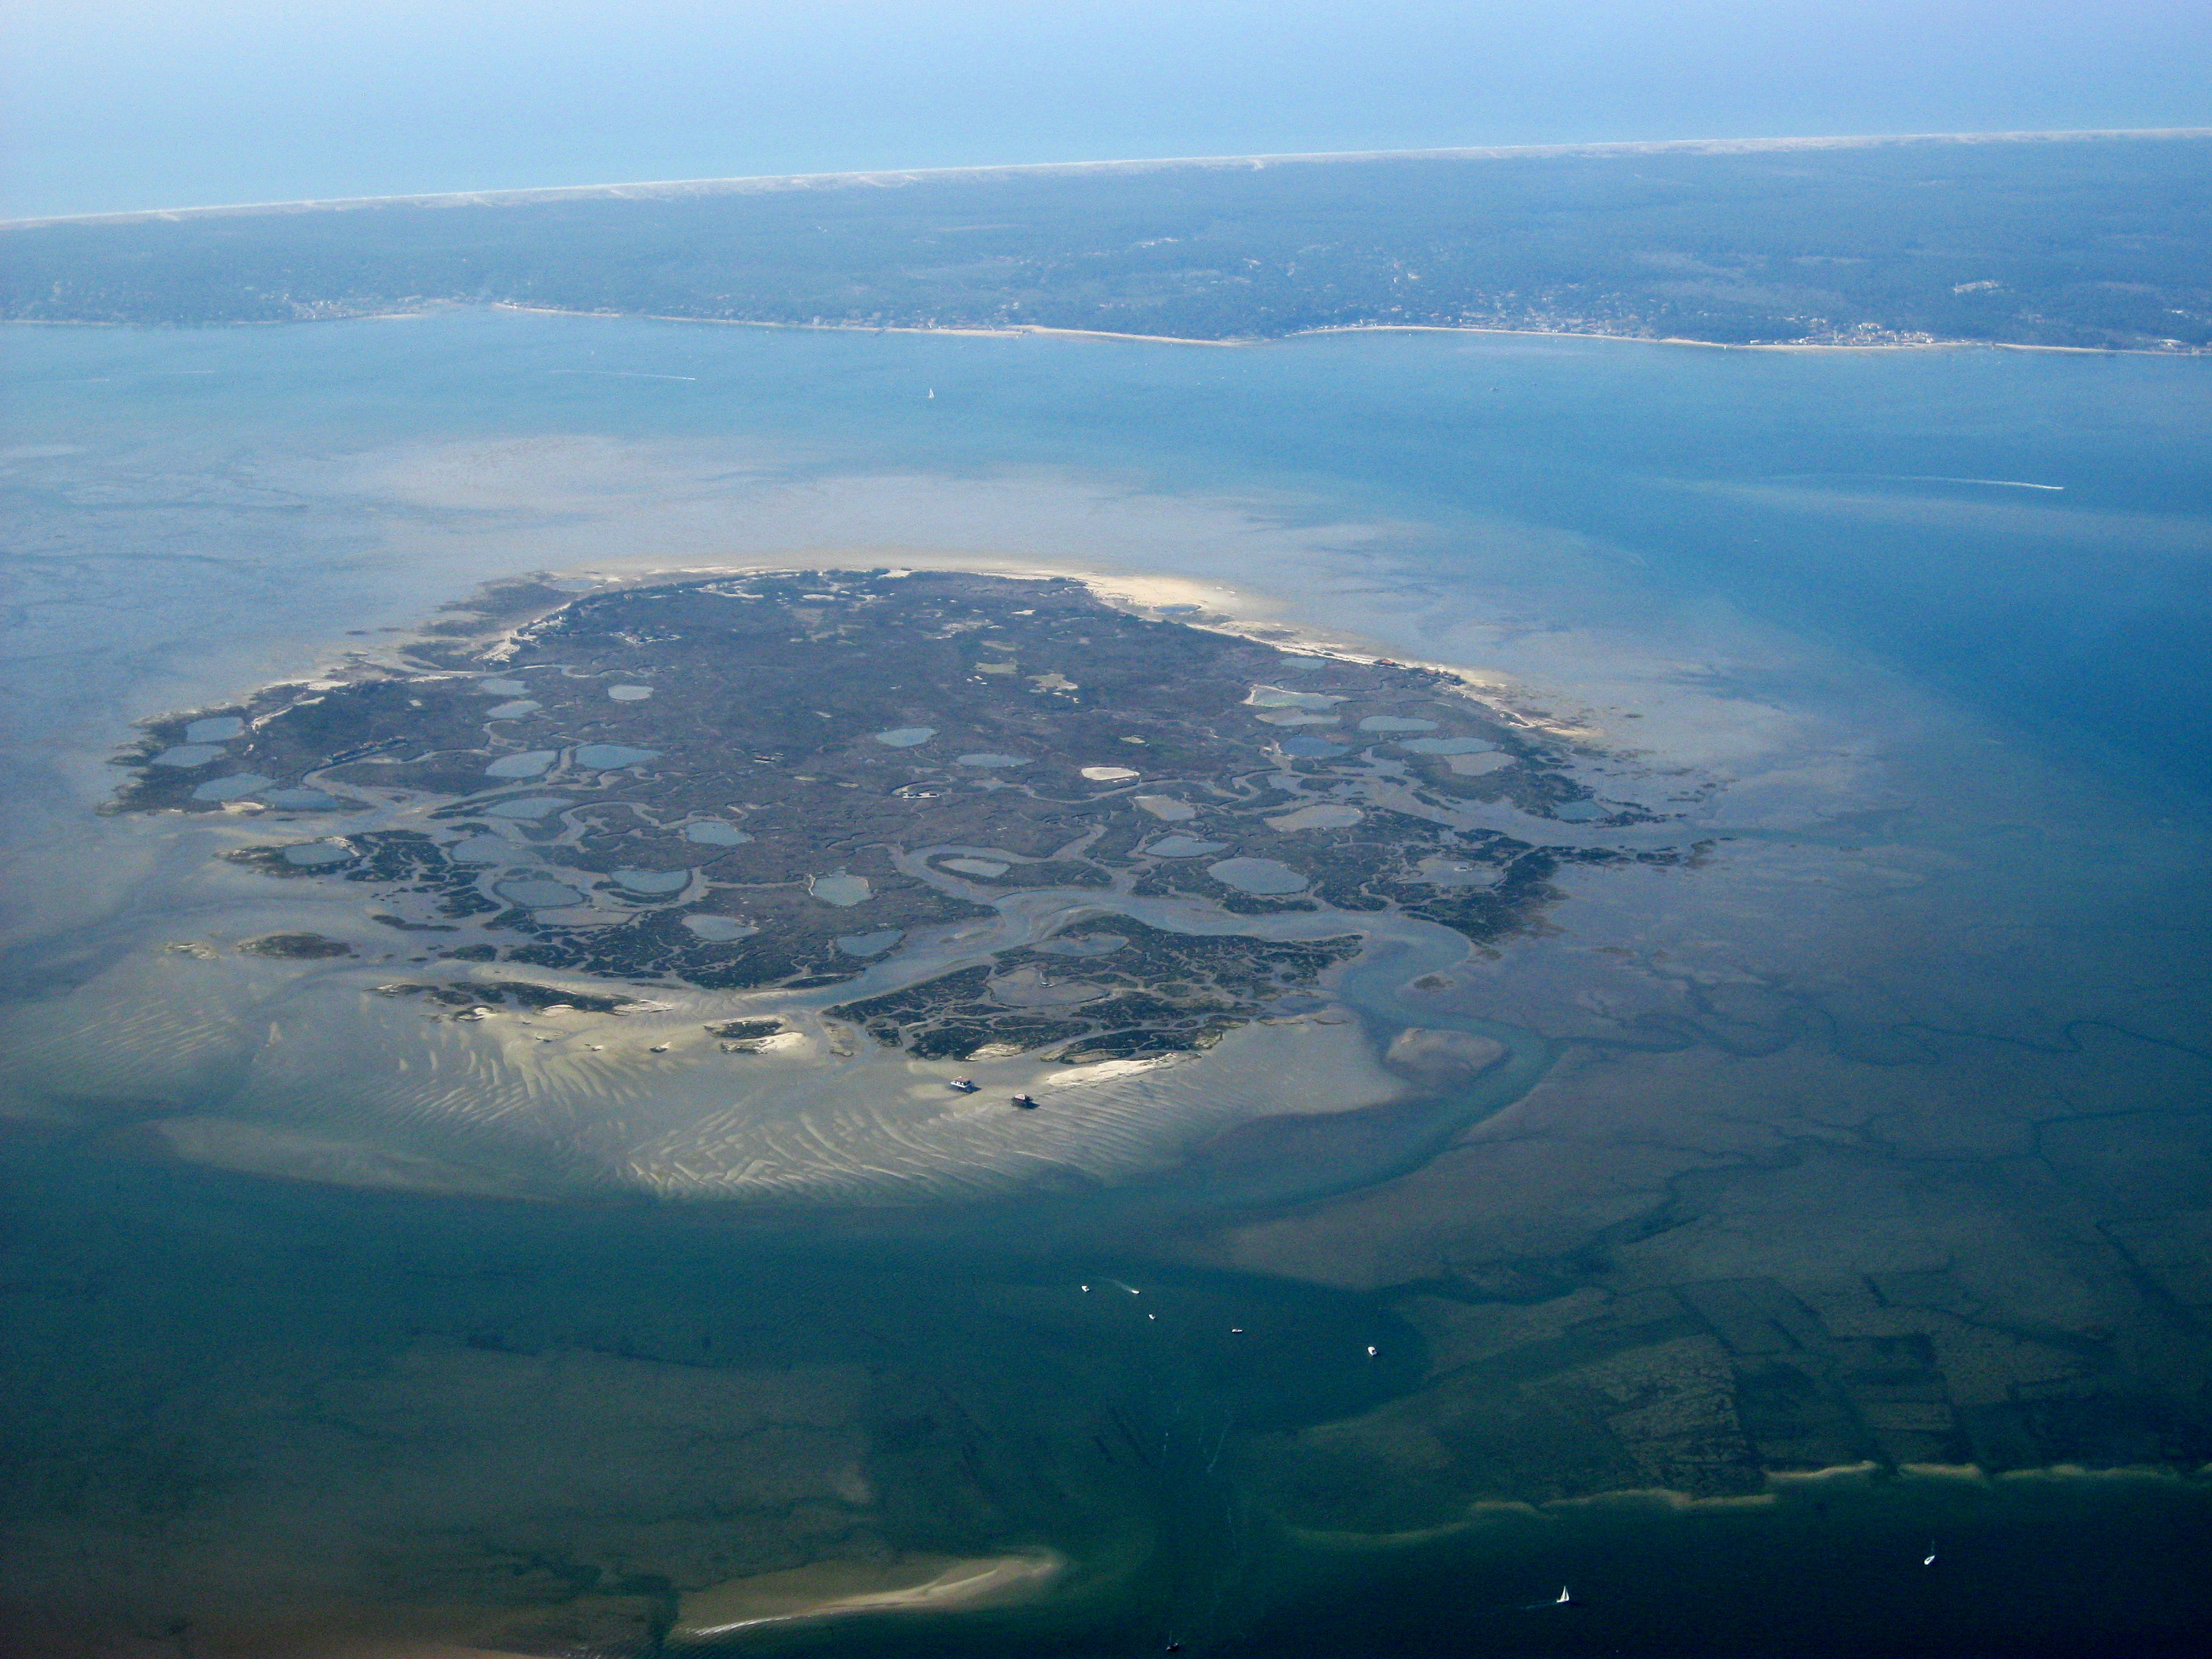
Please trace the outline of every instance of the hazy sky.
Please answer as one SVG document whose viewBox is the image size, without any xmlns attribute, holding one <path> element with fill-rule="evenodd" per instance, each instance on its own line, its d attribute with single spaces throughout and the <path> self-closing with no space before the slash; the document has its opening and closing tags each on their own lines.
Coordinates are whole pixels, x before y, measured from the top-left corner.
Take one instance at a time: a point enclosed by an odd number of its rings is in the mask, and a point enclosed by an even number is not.
<svg viewBox="0 0 2212 1659">
<path fill-rule="evenodd" d="M 17 1 L 5 14 L 6 163 L 0 211 L 14 216 L 225 202 L 773 173 L 1166 155 L 1723 136 L 2212 125 L 2212 7 L 2201 0 L 1549 0 L 1522 4 L 1429 0 L 982 0 L 450 1 Z"/>
</svg>

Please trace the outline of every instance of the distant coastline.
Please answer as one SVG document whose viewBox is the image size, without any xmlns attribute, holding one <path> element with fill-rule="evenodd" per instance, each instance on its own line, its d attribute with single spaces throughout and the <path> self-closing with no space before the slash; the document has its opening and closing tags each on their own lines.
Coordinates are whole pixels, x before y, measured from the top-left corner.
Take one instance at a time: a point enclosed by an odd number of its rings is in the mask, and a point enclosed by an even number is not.
<svg viewBox="0 0 2212 1659">
<path fill-rule="evenodd" d="M 264 204 L 16 221 L 0 226 L 0 319 L 178 327 L 349 319 L 492 304 L 543 313 L 849 331 L 1060 335 L 1187 344 L 1231 344 L 1344 331 L 1432 331 L 1608 338 L 1768 350 L 1937 349 L 1963 344 L 2197 356 L 2212 351 L 2212 302 L 2200 252 L 2212 234 L 2212 128 L 1735 139 L 1107 161 L 694 180 Z"/>
<path fill-rule="evenodd" d="M 1299 330 L 1276 336 L 1206 338 L 1024 325 L 988 326 L 878 325 L 846 322 L 801 323 L 635 313 L 583 311 L 491 301 L 487 308 L 540 315 L 677 323 L 786 331 L 925 334 L 992 337 L 1059 337 L 1218 348 L 1247 348 L 1334 335 L 1375 332 L 1470 334 L 1552 339 L 1586 339 L 1659 346 L 1685 346 L 1729 350 L 1798 352 L 1832 351 L 1853 352 L 1921 351 L 1985 349 L 2098 356 L 2124 355 L 2174 357 L 2212 355 L 2197 348 L 2157 350 L 2139 348 L 2069 346 L 2003 343 L 1966 338 L 1863 342 L 1723 342 L 1680 336 L 1636 335 L 1571 330 L 1517 329 L 1474 325 L 1419 324 L 1350 324 Z M 372 320 L 434 314 L 428 307 L 419 312 L 384 313 L 338 320 Z"/>
<path fill-rule="evenodd" d="M 976 337 L 1091 339 L 1222 349 L 1244 349 L 1337 335 L 1371 333 L 1430 333 L 1580 340 L 1735 351 L 1881 353 L 1985 349 L 2085 356 L 2137 356 L 2174 359 L 2212 356 L 2205 347 L 2181 346 L 2160 349 L 2136 347 L 2043 344 L 1959 337 L 1919 340 L 1729 342 L 1679 336 L 1637 335 L 1565 329 L 1508 328 L 1470 324 L 1349 324 L 1298 330 L 1279 335 L 1209 338 L 1029 325 L 935 326 L 848 322 L 808 323 L 552 307 L 495 301 L 476 305 L 441 303 L 413 309 L 378 311 L 301 319 L 241 319 L 219 327 L 289 327 L 322 322 L 406 320 L 472 309 L 613 321 L 644 321 L 786 331 L 915 334 Z M 148 325 L 92 319 L 0 318 L 0 327 L 126 329 Z"/>
<path fill-rule="evenodd" d="M 508 206 L 574 201 L 660 199 L 944 182 L 1141 173 L 1179 170 L 1257 169 L 1279 166 L 1409 161 L 1468 161 L 1674 155 L 1734 155 L 1952 144 L 2191 140 L 2212 137 L 2212 127 L 2191 127 L 1619 141 L 1580 144 L 1471 147 L 1133 159 L 732 177 L 212 204 L 0 220 L 0 232 L 49 227 L 173 222 L 195 218 L 346 211 L 400 207 Z"/>
</svg>

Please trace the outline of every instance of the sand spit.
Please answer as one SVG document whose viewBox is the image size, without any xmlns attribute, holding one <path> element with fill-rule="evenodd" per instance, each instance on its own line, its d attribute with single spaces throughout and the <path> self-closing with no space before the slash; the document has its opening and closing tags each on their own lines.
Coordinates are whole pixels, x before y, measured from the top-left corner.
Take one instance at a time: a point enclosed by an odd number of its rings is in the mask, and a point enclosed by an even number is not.
<svg viewBox="0 0 2212 1659">
<path fill-rule="evenodd" d="M 805 1620 L 891 1613 L 946 1613 L 1021 1601 L 1042 1594 L 1064 1573 L 1067 1560 L 1055 1552 L 1041 1549 L 976 1559 L 912 1553 L 883 1565 L 833 1561 L 731 1581 L 683 1597 L 671 1639 L 678 1644 L 716 1641 L 746 1629 Z"/>
<path fill-rule="evenodd" d="M 1503 146 L 1135 159 L 706 179 L 192 206 L 0 221 L 0 230 L 64 224 L 125 223 L 212 216 L 252 216 L 409 206 L 515 205 L 598 199 L 655 199 L 861 187 L 887 188 L 934 181 L 1127 174 L 1189 169 L 1255 169 L 1271 167 L 1405 160 L 1504 160 L 1676 154 L 1731 155 L 1885 148 L 1942 143 L 2005 143 L 2176 140 L 2212 137 L 2212 127 L 1818 136 L 1789 137 L 1613 142 L 1586 144 Z"/>
</svg>

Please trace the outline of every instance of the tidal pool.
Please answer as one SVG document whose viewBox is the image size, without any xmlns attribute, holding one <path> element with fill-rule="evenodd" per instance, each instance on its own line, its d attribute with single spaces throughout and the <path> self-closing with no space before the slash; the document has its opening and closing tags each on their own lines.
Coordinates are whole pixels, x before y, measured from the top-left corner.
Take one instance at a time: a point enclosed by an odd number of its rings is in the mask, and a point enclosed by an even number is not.
<svg viewBox="0 0 2212 1659">
<path fill-rule="evenodd" d="M 1229 843 L 1206 840 L 1185 835 L 1172 835 L 1146 843 L 1141 849 L 1146 855 L 1169 859 L 1191 858 L 1225 849 Z"/>
<path fill-rule="evenodd" d="M 653 687 L 635 684 L 621 684 L 610 687 L 607 695 L 611 700 L 624 702 L 639 702 L 650 698 L 653 694 Z"/>
<path fill-rule="evenodd" d="M 926 743 L 936 734 L 936 728 L 922 726 L 892 729 L 874 733 L 874 741 L 883 745 L 896 748 L 908 748 Z"/>
<path fill-rule="evenodd" d="M 530 855 L 527 848 L 495 836 L 477 836 L 457 842 L 447 849 L 447 857 L 458 863 L 489 865 L 513 861 L 527 862 Z"/>
<path fill-rule="evenodd" d="M 1138 795 L 1133 799 L 1138 807 L 1155 817 L 1170 822 L 1183 822 L 1197 817 L 1197 808 L 1172 796 L 1156 795 Z"/>
<path fill-rule="evenodd" d="M 1316 759 L 1334 757 L 1348 752 L 1346 746 L 1327 741 L 1317 737 L 1300 735 L 1285 740 L 1280 746 L 1284 753 L 1293 757 Z"/>
<path fill-rule="evenodd" d="M 1431 720 L 1375 714 L 1363 719 L 1358 724 L 1361 731 L 1371 732 L 1398 732 L 1433 731 L 1438 723 Z"/>
<path fill-rule="evenodd" d="M 540 775 L 550 769 L 559 757 L 556 750 L 521 751 L 501 757 L 485 769 L 485 775 L 496 778 L 518 779 Z"/>
<path fill-rule="evenodd" d="M 843 954 L 860 957 L 878 955 L 892 947 L 904 936 L 903 929 L 891 928 L 836 937 L 834 941 L 836 949 Z"/>
<path fill-rule="evenodd" d="M 696 844 L 715 846 L 737 846 L 749 843 L 754 839 L 750 835 L 732 824 L 718 820 L 701 820 L 684 825 L 682 831 L 684 839 Z"/>
<path fill-rule="evenodd" d="M 1127 767 L 1107 765 L 1083 767 L 1079 773 L 1085 780 L 1096 782 L 1117 782 L 1134 780 L 1141 775 L 1138 770 Z"/>
<path fill-rule="evenodd" d="M 1455 775 L 1470 776 L 1486 775 L 1514 766 L 1516 763 L 1515 757 L 1503 751 L 1493 751 L 1482 753 L 1455 753 L 1445 756 L 1448 769 Z"/>
<path fill-rule="evenodd" d="M 1271 828 L 1288 831 L 1352 827 L 1363 821 L 1364 814 L 1361 809 L 1346 804 L 1326 803 L 1300 808 L 1290 813 L 1267 818 L 1266 822 Z"/>
<path fill-rule="evenodd" d="M 704 939 L 718 942 L 730 942 L 745 939 L 759 933 L 760 929 L 756 926 L 723 916 L 702 915 L 684 917 L 683 924 L 688 930 Z"/>
<path fill-rule="evenodd" d="M 315 867 L 344 862 L 356 856 L 355 850 L 344 843 L 315 842 L 291 846 L 284 848 L 282 856 L 285 862 L 301 867 Z"/>
<path fill-rule="evenodd" d="M 857 905 L 869 899 L 873 894 L 868 878 L 840 873 L 809 878 L 809 892 L 814 896 L 833 905 L 848 908 Z"/>
<path fill-rule="evenodd" d="M 1225 884 L 1252 895 L 1279 895 L 1303 891 L 1309 884 L 1308 878 L 1279 861 L 1260 858 L 1237 858 L 1209 865 L 1207 873 Z"/>
<path fill-rule="evenodd" d="M 1026 757 L 997 753 L 980 752 L 962 755 L 957 757 L 957 763 L 964 766 L 981 769 L 1000 769 L 1022 766 L 1030 763 Z"/>
<path fill-rule="evenodd" d="M 235 716 L 216 716 L 193 720 L 186 726 L 184 735 L 186 743 L 193 744 L 221 743 L 244 735 L 244 719 Z"/>
<path fill-rule="evenodd" d="M 562 883 L 545 878 L 528 878 L 496 884 L 494 890 L 500 896 L 513 903 L 530 908 L 556 908 L 587 902 L 587 895 Z"/>
<path fill-rule="evenodd" d="M 1328 694 L 1300 692 L 1277 687 L 1255 686 L 1246 701 L 1249 705 L 1267 709 L 1326 710 L 1346 701 L 1346 697 Z"/>
<path fill-rule="evenodd" d="M 521 820 L 540 819 L 556 810 L 570 805 L 572 802 L 568 798 L 528 797 L 499 801 L 482 809 L 485 816 Z"/>
<path fill-rule="evenodd" d="M 226 752 L 221 746 L 205 744 L 185 744 L 172 747 L 154 757 L 151 764 L 170 768 L 190 769 L 205 765 L 222 757 Z"/>
<path fill-rule="evenodd" d="M 573 755 L 575 763 L 586 769 L 607 770 L 623 769 L 644 763 L 658 757 L 659 750 L 611 744 L 586 744 L 578 747 Z"/>
<path fill-rule="evenodd" d="M 544 705 L 536 700 L 521 699 L 500 704 L 487 711 L 487 718 L 503 720 L 520 719 L 540 710 Z"/>
</svg>

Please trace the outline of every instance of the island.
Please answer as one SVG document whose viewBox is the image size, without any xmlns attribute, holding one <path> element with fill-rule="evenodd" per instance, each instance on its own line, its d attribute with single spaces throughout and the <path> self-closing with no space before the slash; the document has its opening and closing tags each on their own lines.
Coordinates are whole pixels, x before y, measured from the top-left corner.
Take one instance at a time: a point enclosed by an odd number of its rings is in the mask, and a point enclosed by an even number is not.
<svg viewBox="0 0 2212 1659">
<path fill-rule="evenodd" d="M 1441 925 L 1480 947 L 1529 927 L 1557 900 L 1562 865 L 1683 855 L 1593 844 L 1588 831 L 1654 821 L 1644 808 L 1597 800 L 1573 776 L 1559 742 L 1488 702 L 1453 672 L 1270 643 L 1194 617 L 1113 605 L 1078 580 L 883 568 L 782 572 L 654 582 L 578 595 L 527 580 L 434 627 L 400 664 L 149 723 L 117 806 L 283 826 L 222 854 L 259 877 L 355 889 L 375 923 L 422 944 L 466 977 L 378 987 L 468 1021 L 507 1006 L 610 1011 L 651 1002 L 643 988 L 806 994 L 887 971 L 901 982 L 821 1010 L 825 1022 L 916 1058 L 962 1060 L 1033 1052 L 1067 1066 L 1142 1060 L 1206 1048 L 1243 1024 L 1315 1012 L 1322 978 L 1359 954 L 1367 922 L 1384 915 Z M 303 961 L 353 954 L 343 942 L 297 930 L 265 934 L 240 948 Z M 726 1053 L 757 1053 L 783 1024 L 758 1015 L 714 1029 Z M 1236 928 L 1238 918 L 1340 917 L 1341 930 L 1273 938 Z M 1182 932 L 1131 915 L 1149 901 L 1218 917 L 1216 932 Z M 1496 803 L 1563 836 L 1548 846 L 1474 821 Z M 529 969 L 641 988 L 629 1000 L 531 980 Z M 1033 939 L 1004 927 L 1046 895 L 1062 914 Z M 902 961 L 944 969 L 914 979 Z"/>
</svg>

